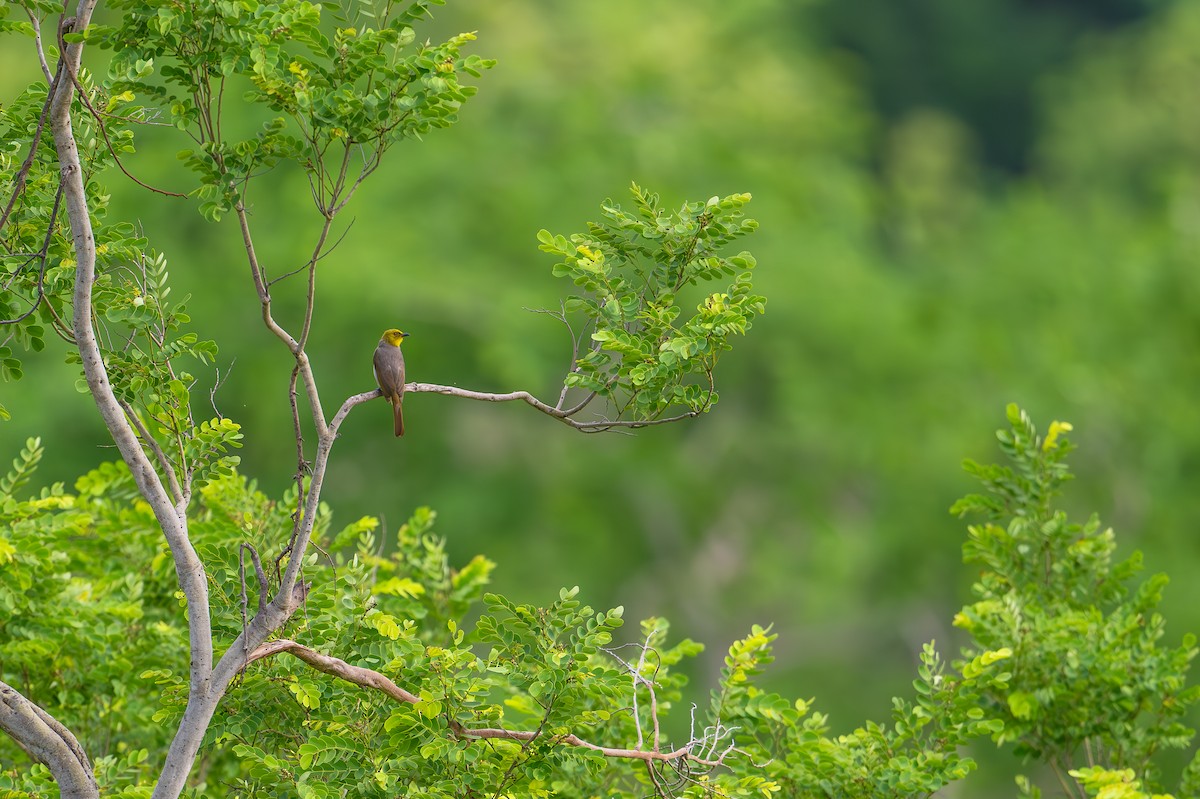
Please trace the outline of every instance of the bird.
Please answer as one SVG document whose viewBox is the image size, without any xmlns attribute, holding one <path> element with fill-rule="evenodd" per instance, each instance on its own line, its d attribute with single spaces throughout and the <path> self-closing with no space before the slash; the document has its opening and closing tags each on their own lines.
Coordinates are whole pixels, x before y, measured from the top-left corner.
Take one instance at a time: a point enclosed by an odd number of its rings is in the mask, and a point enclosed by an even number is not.
<svg viewBox="0 0 1200 799">
<path fill-rule="evenodd" d="M 394 433 L 397 438 L 404 435 L 404 425 L 402 409 L 402 401 L 405 385 L 405 365 L 401 347 L 403 340 L 410 334 L 395 328 L 390 328 L 384 331 L 373 355 L 373 369 L 376 380 L 382 392 L 382 396 L 393 406 L 394 418 Z"/>
</svg>

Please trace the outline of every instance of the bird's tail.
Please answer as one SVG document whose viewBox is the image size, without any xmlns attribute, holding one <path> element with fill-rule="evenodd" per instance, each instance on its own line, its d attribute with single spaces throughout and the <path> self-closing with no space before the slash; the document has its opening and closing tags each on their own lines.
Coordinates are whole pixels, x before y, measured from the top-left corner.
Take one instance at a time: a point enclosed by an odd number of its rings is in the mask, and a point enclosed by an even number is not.
<svg viewBox="0 0 1200 799">
<path fill-rule="evenodd" d="M 404 435 L 404 424 L 402 408 L 402 402 L 398 399 L 393 403 L 394 413 L 394 432 L 396 437 L 400 437 Z"/>
</svg>

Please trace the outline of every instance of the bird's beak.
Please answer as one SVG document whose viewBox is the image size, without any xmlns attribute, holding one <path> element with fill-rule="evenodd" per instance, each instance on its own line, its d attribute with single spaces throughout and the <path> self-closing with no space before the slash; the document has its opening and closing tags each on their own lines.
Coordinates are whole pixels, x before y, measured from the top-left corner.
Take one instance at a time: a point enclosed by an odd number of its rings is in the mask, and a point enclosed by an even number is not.
<svg viewBox="0 0 1200 799">
<path fill-rule="evenodd" d="M 407 332 L 404 332 L 400 334 L 402 338 L 406 338 L 411 334 Z"/>
</svg>

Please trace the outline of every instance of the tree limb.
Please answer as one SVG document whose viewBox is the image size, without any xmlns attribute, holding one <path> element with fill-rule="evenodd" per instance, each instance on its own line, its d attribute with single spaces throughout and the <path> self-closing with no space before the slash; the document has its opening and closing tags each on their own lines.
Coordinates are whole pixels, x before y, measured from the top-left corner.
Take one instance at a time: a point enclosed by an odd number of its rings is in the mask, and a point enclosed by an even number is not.
<svg viewBox="0 0 1200 799">
<path fill-rule="evenodd" d="M 151 434 L 136 414 L 135 410 L 125 402 L 118 400 L 119 403 L 147 446 L 153 454 L 168 481 L 168 487 L 175 501 L 178 512 L 183 513 L 185 502 L 184 493 L 177 480 L 174 469 L 158 442 Z"/>
<path fill-rule="evenodd" d="M 699 416 L 704 410 L 695 410 L 669 417 L 644 420 L 610 420 L 578 421 L 572 418 L 573 414 L 577 413 L 586 405 L 586 401 L 574 408 L 562 410 L 539 400 L 527 391 L 517 391 L 505 393 L 480 392 L 452 386 L 424 383 L 408 383 L 405 387 L 405 393 L 435 393 L 480 401 L 497 402 L 522 401 L 539 411 L 560 421 L 567 425 L 585 432 L 598 432 L 611 429 L 623 428 L 632 429 L 665 424 Z M 381 396 L 381 392 L 376 392 L 376 396 Z"/>
<path fill-rule="evenodd" d="M 349 664 L 337 658 L 323 654 L 291 640 L 282 639 L 269 642 L 260 646 L 247 657 L 246 664 L 281 653 L 291 654 L 319 671 L 360 686 L 380 691 L 399 701 L 415 705 L 419 700 L 415 695 L 398 686 L 387 676 L 373 670 Z"/>
<path fill-rule="evenodd" d="M 373 670 L 349 664 L 335 657 L 318 652 L 294 641 L 281 639 L 261 645 L 247 657 L 247 663 L 282 653 L 291 654 L 319 671 L 339 678 L 347 682 L 382 692 L 398 701 L 415 705 L 420 701 L 418 697 L 397 685 L 387 676 Z M 691 741 L 685 746 L 666 752 L 599 746 L 573 734 L 554 736 L 552 740 L 568 746 L 584 748 L 598 752 L 606 757 L 661 762 L 684 760 L 708 767 L 721 766 L 724 758 L 733 749 L 728 749 L 716 759 L 703 759 L 691 754 L 694 747 L 703 741 Z M 448 725 L 458 738 L 497 739 L 528 742 L 543 736 L 541 731 L 524 731 L 499 728 L 468 728 L 451 718 Z"/>
<path fill-rule="evenodd" d="M 100 793 L 93 775 L 91 763 L 74 735 L 48 713 L 4 682 L 0 682 L 0 727 L 13 738 L 30 757 L 48 767 L 56 782 L 63 799 L 96 799 Z"/>
</svg>

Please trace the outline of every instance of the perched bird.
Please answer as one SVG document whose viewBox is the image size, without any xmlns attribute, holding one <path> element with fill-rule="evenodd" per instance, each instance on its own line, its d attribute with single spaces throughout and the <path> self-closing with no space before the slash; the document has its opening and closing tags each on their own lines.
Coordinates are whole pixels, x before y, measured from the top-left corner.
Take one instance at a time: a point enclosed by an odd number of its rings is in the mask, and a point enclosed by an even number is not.
<svg viewBox="0 0 1200 799">
<path fill-rule="evenodd" d="M 402 398 L 405 386 L 405 364 L 401 348 L 402 340 L 410 334 L 394 328 L 384 330 L 373 357 L 373 366 L 375 378 L 386 400 L 393 406 L 394 416 L 394 432 L 397 437 L 403 436 L 404 430 L 402 407 Z"/>
</svg>

